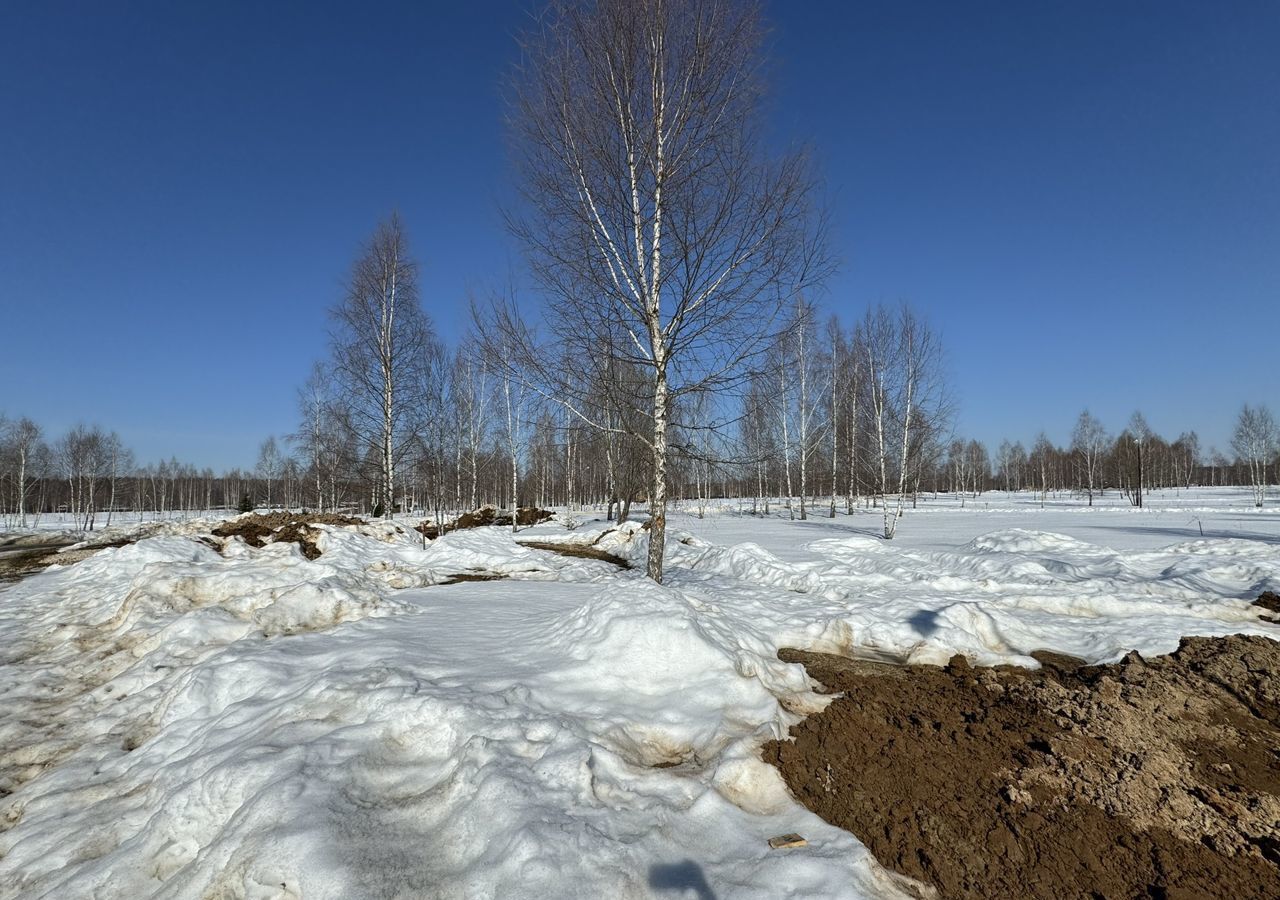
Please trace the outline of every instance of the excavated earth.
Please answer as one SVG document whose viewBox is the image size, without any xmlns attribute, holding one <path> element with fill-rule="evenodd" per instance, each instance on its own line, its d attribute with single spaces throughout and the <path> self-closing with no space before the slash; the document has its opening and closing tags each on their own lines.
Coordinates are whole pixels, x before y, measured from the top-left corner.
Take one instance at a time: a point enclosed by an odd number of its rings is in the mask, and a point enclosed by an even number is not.
<svg viewBox="0 0 1280 900">
<path fill-rule="evenodd" d="M 483 527 L 496 526 L 510 527 L 512 523 L 512 516 L 491 506 L 483 506 L 471 512 L 465 513 L 446 525 L 443 533 L 459 530 Z M 523 527 L 538 524 L 551 519 L 554 515 L 551 511 L 535 507 L 520 507 L 515 511 L 516 526 Z M 440 526 L 424 522 L 414 528 L 430 540 L 436 540 L 442 533 Z"/>
<path fill-rule="evenodd" d="M 230 520 L 212 529 L 211 534 L 216 537 L 239 537 L 252 547 L 262 547 L 269 543 L 288 542 L 297 544 L 305 557 L 314 560 L 322 554 L 317 544 L 318 531 L 312 526 L 319 525 L 348 526 L 365 524 L 363 519 L 334 513 L 304 513 L 274 512 L 245 514 Z"/>
<path fill-rule="evenodd" d="M 1253 601 L 1252 605 L 1274 613 L 1280 613 L 1280 596 L 1274 592 L 1268 591 L 1263 593 Z M 1273 624 L 1280 624 L 1280 616 L 1269 616 L 1262 612 L 1260 616 L 1263 620 Z"/>
<path fill-rule="evenodd" d="M 141 529 L 134 533 L 121 537 L 88 541 L 72 549 L 76 542 L 65 536 L 46 537 L 36 534 L 25 534 L 0 542 L 0 584 L 17 581 L 41 571 L 53 564 L 70 565 L 85 559 L 103 549 L 127 546 L 146 536 L 147 529 Z"/>
<path fill-rule="evenodd" d="M 1036 654 L 1042 669 L 973 668 L 959 655 L 946 667 L 892 665 L 791 650 L 778 654 L 786 661 L 802 663 L 823 688 L 843 695 L 790 730 L 792 739 L 768 743 L 763 758 L 777 766 L 796 798 L 828 822 L 853 832 L 887 868 L 929 885 L 921 894 L 952 898 L 1280 898 L 1280 644 L 1263 636 L 1187 638 L 1173 654 L 1146 659 L 1133 652 L 1117 664 L 1089 666 L 1053 653 Z"/>
</svg>

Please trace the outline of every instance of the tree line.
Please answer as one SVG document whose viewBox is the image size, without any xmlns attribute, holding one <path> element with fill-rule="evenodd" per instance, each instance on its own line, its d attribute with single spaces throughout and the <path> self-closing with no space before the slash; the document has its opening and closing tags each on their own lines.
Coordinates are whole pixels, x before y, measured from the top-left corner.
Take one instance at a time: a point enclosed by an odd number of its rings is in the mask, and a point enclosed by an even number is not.
<svg viewBox="0 0 1280 900">
<path fill-rule="evenodd" d="M 1066 490 L 1086 498 L 1089 504 L 1109 490 L 1117 492 L 1135 506 L 1142 507 L 1144 494 L 1149 490 L 1198 486 L 1248 485 L 1252 488 L 1255 506 L 1263 506 L 1267 486 L 1277 484 L 1280 461 L 1280 433 L 1267 406 L 1243 406 L 1231 436 L 1231 458 L 1214 447 L 1205 452 L 1196 431 L 1184 431 L 1171 441 L 1154 432 L 1141 412 L 1135 412 L 1120 432 L 1112 436 L 1088 409 L 1079 414 L 1067 446 L 1056 445 L 1041 431 L 1028 448 L 1020 441 L 1003 440 L 992 455 L 981 441 L 953 439 L 948 446 L 939 480 L 947 491 L 977 495 L 987 490 L 1034 491 L 1044 496 Z"/>
<path fill-rule="evenodd" d="M 714 498 L 737 499 L 763 515 L 779 504 L 796 518 L 876 509 L 894 525 L 902 508 L 923 494 L 977 497 L 989 491 L 1076 495 L 1090 503 L 1112 491 L 1137 507 L 1146 491 L 1207 486 L 1249 485 L 1261 507 L 1267 486 L 1280 483 L 1280 443 L 1274 418 L 1265 406 L 1243 408 L 1231 437 L 1232 456 L 1202 446 L 1195 431 L 1186 431 L 1170 442 L 1149 428 L 1139 412 L 1113 437 L 1089 411 L 1080 413 L 1067 446 L 1056 445 L 1041 432 L 1030 445 L 1004 439 L 993 454 L 982 441 L 954 437 L 943 414 L 950 408 L 931 399 L 909 418 L 900 406 L 883 404 L 884 424 L 861 358 L 866 321 L 886 316 L 915 318 L 909 310 L 876 309 L 848 331 L 832 317 L 799 361 L 786 354 L 799 351 L 807 339 L 795 332 L 776 348 L 775 367 L 751 382 L 735 430 L 712 432 L 696 427 L 697 407 L 677 417 L 668 491 L 695 516 Z M 51 441 L 31 418 L 0 419 L 0 514 L 8 527 L 38 524 L 42 514 L 65 513 L 79 529 L 208 511 L 265 508 L 379 513 L 381 460 L 363 448 L 357 434 L 341 424 L 347 414 L 333 393 L 320 399 L 320 423 L 261 443 L 255 467 L 216 472 L 172 459 L 140 466 L 116 433 L 80 424 Z M 517 388 L 507 420 L 507 387 L 472 362 L 478 347 L 472 339 L 443 354 L 438 414 L 444 419 L 406 455 L 393 498 L 393 515 L 447 517 L 486 504 L 599 508 L 620 521 L 630 516 L 632 504 L 648 502 L 647 453 L 616 433 L 604 433 Z M 317 377 L 300 392 L 300 412 L 317 413 Z M 880 449 L 880 433 L 896 436 L 905 424 L 907 435 Z M 447 439 L 433 445 L 431 434 Z"/>
</svg>

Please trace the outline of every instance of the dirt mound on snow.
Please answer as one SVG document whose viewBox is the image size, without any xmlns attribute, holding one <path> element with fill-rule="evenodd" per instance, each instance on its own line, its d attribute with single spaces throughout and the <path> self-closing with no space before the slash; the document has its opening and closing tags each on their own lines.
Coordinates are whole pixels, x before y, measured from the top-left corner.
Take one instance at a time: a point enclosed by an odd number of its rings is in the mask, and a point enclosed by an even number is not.
<svg viewBox="0 0 1280 900">
<path fill-rule="evenodd" d="M 241 516 L 215 527 L 211 533 L 218 537 L 241 537 L 249 546 L 262 547 L 268 543 L 287 542 L 297 543 L 306 558 L 313 560 L 321 555 L 316 542 L 319 532 L 312 526 L 319 525 L 349 526 L 366 524 L 361 519 L 340 514 L 322 513 L 302 513 L 298 514 L 281 512 L 262 514 L 254 513 Z"/>
<path fill-rule="evenodd" d="M 630 569 L 631 565 L 628 560 L 594 546 L 576 543 L 528 541 L 517 541 L 522 546 L 547 551 L 563 556 L 573 558 L 589 559 L 607 562 L 621 569 Z"/>
<path fill-rule="evenodd" d="M 1280 596 L 1271 590 L 1263 593 L 1256 598 L 1251 605 L 1280 614 Z M 1265 621 L 1275 624 L 1280 624 L 1280 616 L 1269 616 L 1260 614 L 1260 617 Z"/>
<path fill-rule="evenodd" d="M 444 528 L 444 534 L 455 530 L 494 526 L 510 527 L 512 523 L 511 515 L 498 512 L 493 506 L 485 506 L 471 512 L 465 513 Z M 516 525 L 522 527 L 541 523 L 552 518 L 554 514 L 550 511 L 534 507 L 520 507 L 515 512 Z M 434 541 L 442 532 L 439 527 L 424 522 L 414 529 Z"/>
<path fill-rule="evenodd" d="M 90 540 L 73 549 L 66 549 L 76 542 L 64 536 L 18 535 L 0 543 L 0 584 L 17 581 L 37 573 L 54 564 L 65 566 L 77 563 L 104 549 L 125 547 L 136 542 L 155 530 L 155 526 L 141 527 L 126 535 L 113 538 Z"/>
<path fill-rule="evenodd" d="M 1144 661 L 1135 652 L 1113 666 L 1087 666 L 1054 654 L 1038 655 L 1044 669 L 972 668 L 959 656 L 948 667 L 892 666 L 784 649 L 782 659 L 804 664 L 813 678 L 845 696 L 791 729 L 792 741 L 770 742 L 763 757 L 778 767 L 796 798 L 826 820 L 856 834 L 885 866 L 934 886 L 942 897 L 985 898 L 1280 897 L 1280 644 L 1257 636 L 1184 639 L 1176 653 Z"/>
</svg>

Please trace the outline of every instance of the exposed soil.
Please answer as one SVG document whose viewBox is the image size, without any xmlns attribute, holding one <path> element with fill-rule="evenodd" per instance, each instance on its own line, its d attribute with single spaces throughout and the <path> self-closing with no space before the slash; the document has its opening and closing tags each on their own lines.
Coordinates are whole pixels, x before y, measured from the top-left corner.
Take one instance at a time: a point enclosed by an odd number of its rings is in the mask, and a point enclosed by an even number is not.
<svg viewBox="0 0 1280 900">
<path fill-rule="evenodd" d="M 503 580 L 510 577 L 504 574 L 485 572 L 472 571 L 452 574 L 437 583 L 441 585 L 450 585 L 467 582 L 485 582 L 490 581 Z"/>
<path fill-rule="evenodd" d="M 501 513 L 491 506 L 485 506 L 471 512 L 465 513 L 444 527 L 443 533 L 464 529 L 494 526 L 510 527 L 512 523 L 512 516 Z M 554 514 L 547 510 L 534 507 L 520 507 L 515 512 L 516 526 L 523 527 L 541 523 L 552 518 Z M 441 527 L 424 522 L 415 527 L 416 531 L 433 541 L 441 535 Z"/>
<path fill-rule="evenodd" d="M 11 544 L 0 548 L 0 584 L 17 581 L 41 571 L 53 564 L 68 565 L 81 561 L 103 549 L 123 547 L 138 541 L 145 534 L 135 533 L 126 537 L 87 543 L 72 550 L 63 550 L 76 542 L 65 538 L 55 538 L 28 544 Z"/>
<path fill-rule="evenodd" d="M 1256 598 L 1251 605 L 1273 612 L 1280 613 L 1280 594 L 1270 591 L 1263 593 Z M 1280 617 L 1276 616 L 1269 616 L 1260 614 L 1260 618 L 1264 621 L 1274 624 L 1280 624 Z"/>
<path fill-rule="evenodd" d="M 262 547 L 268 543 L 289 542 L 297 544 L 306 558 L 312 560 L 322 555 L 316 543 L 319 533 L 313 526 L 321 524 L 339 526 L 361 525 L 366 523 L 359 518 L 333 513 L 298 513 L 276 512 L 265 514 L 247 514 L 224 523 L 212 529 L 212 535 L 219 537 L 241 537 L 249 546 Z"/>
<path fill-rule="evenodd" d="M 523 546 L 555 553 L 566 557 L 590 559 L 608 562 L 620 568 L 627 569 L 631 568 L 631 564 L 625 559 L 591 545 L 572 543 L 528 541 L 517 541 Z"/>
<path fill-rule="evenodd" d="M 897 666 L 787 649 L 779 657 L 804 664 L 814 680 L 843 696 L 790 730 L 792 740 L 770 742 L 762 755 L 780 770 L 796 798 L 827 821 L 853 832 L 886 867 L 933 886 L 945 898 L 1110 898 L 1280 898 L 1280 644 L 1259 636 L 1184 639 L 1176 653 L 1147 660 L 1134 653 L 1115 665 L 1087 666 L 1062 655 L 1037 655 L 1043 669 L 973 668 L 960 656 L 945 667 Z"/>
</svg>

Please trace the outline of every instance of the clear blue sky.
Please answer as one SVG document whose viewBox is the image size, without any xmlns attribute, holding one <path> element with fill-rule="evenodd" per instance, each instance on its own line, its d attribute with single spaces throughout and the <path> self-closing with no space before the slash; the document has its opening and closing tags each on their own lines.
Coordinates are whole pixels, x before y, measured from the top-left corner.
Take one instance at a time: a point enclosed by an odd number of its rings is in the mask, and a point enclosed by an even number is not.
<svg viewBox="0 0 1280 900">
<path fill-rule="evenodd" d="M 17 1 L 0 11 L 0 413 L 32 415 L 55 433 L 82 419 L 118 430 L 144 461 L 170 455 L 216 468 L 252 464 L 261 438 L 293 429 L 296 387 L 325 350 L 326 316 L 359 243 L 393 207 L 403 214 L 423 269 L 424 303 L 447 338 L 462 326 L 467 293 L 503 281 L 521 265 L 498 214 L 509 182 L 497 88 L 531 4 L 77 3 Z M 850 319 L 870 302 L 908 300 L 943 332 L 960 407 L 959 430 L 995 444 L 1005 435 L 1029 441 L 1041 427 L 1061 442 L 1086 404 L 1116 430 L 1136 407 L 1168 438 L 1189 427 L 1222 446 L 1241 402 L 1280 403 L 1280 2 L 770 3 L 778 73 L 772 118 L 780 135 L 813 142 L 829 183 L 840 269 L 826 303 Z"/>
</svg>

